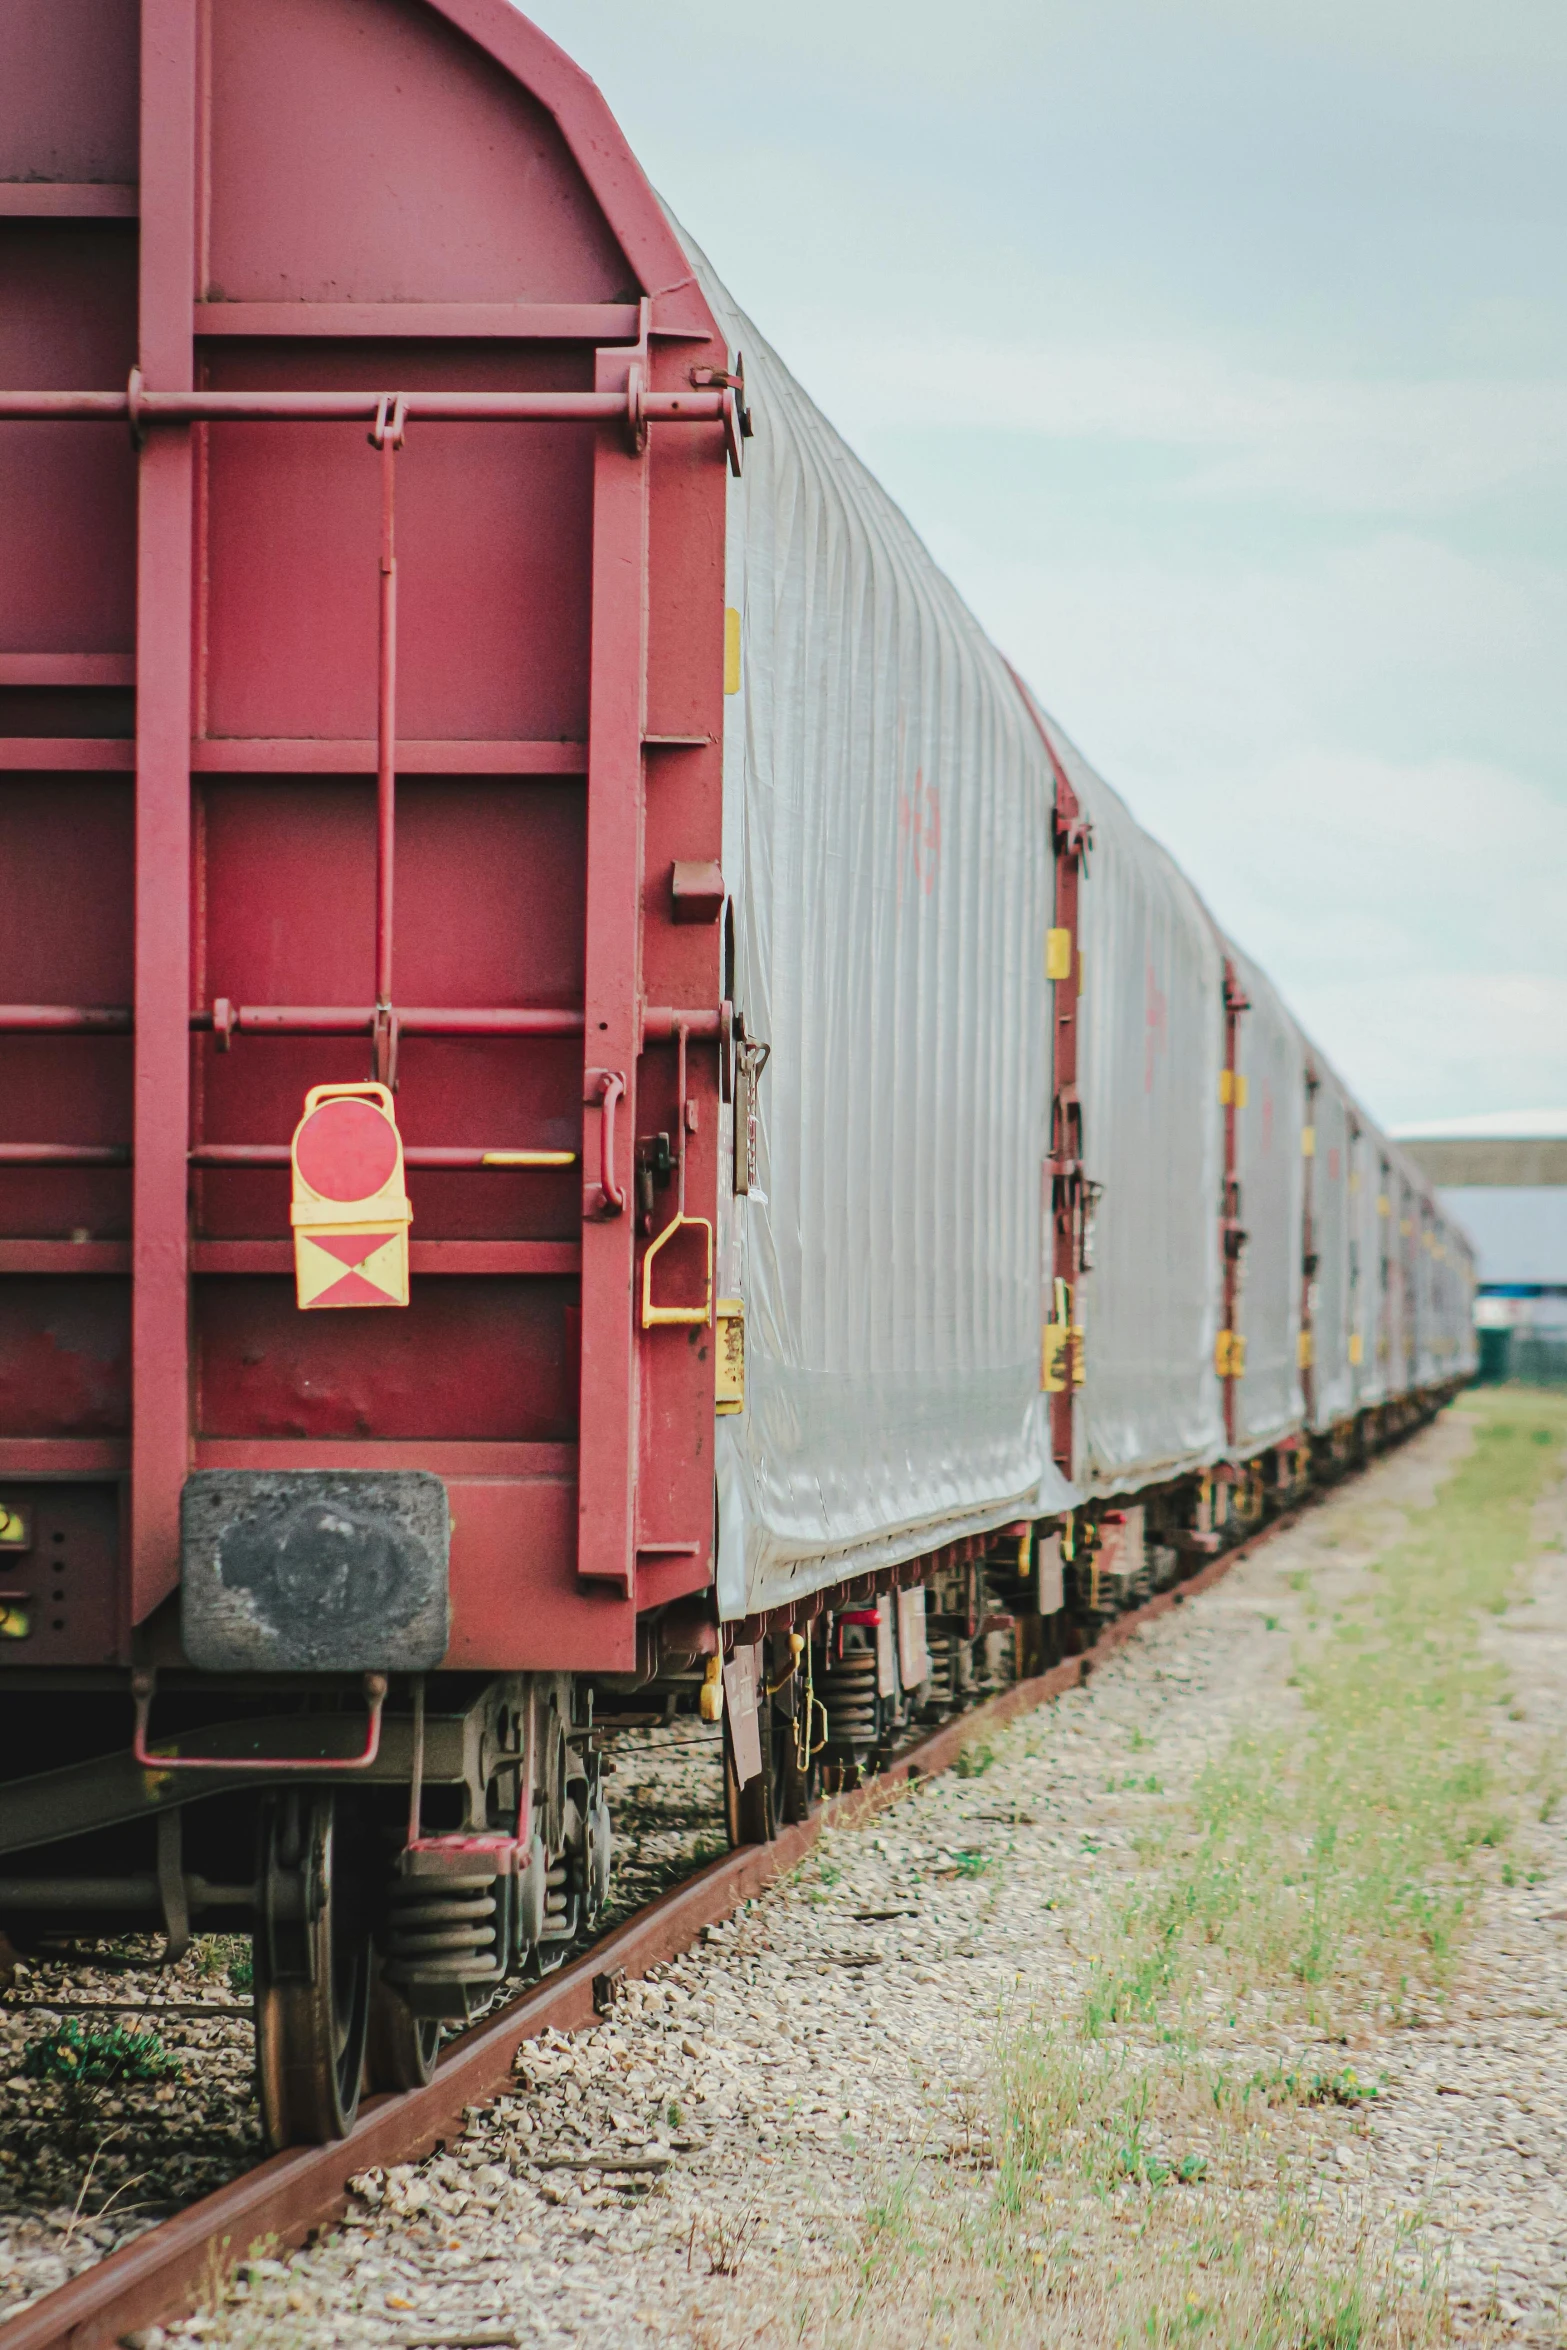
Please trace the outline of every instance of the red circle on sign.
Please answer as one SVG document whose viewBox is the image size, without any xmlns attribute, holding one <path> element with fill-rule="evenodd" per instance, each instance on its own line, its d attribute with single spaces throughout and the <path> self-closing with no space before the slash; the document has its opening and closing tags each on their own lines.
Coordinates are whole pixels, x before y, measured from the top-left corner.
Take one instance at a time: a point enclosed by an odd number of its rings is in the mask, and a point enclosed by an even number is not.
<svg viewBox="0 0 1567 2350">
<path fill-rule="evenodd" d="M 365 1100 L 345 1099 L 326 1102 L 316 1109 L 300 1128 L 294 1152 L 300 1176 L 320 1196 L 337 1201 L 361 1200 L 379 1192 L 394 1175 L 397 1164 L 397 1130 L 380 1110 Z"/>
</svg>

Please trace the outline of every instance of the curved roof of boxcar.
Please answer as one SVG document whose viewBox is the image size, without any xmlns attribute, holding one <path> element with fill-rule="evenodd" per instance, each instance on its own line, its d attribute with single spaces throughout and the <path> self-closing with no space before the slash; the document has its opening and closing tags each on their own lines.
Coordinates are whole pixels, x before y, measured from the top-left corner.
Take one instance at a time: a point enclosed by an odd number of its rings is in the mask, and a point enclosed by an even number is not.
<svg viewBox="0 0 1567 2350">
<path fill-rule="evenodd" d="M 482 50 L 548 111 L 646 296 L 659 299 L 665 327 L 678 323 L 669 313 L 677 296 L 688 298 L 693 330 L 706 334 L 712 327 L 696 278 L 652 188 L 601 92 L 586 72 L 508 0 L 423 0 L 423 5 Z"/>
</svg>

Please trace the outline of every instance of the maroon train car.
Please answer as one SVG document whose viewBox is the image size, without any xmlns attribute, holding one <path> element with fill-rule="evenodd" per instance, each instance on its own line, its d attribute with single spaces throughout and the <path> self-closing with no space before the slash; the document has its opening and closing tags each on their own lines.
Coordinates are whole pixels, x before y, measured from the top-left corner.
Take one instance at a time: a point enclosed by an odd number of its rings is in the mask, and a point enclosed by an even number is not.
<svg viewBox="0 0 1567 2350">
<path fill-rule="evenodd" d="M 443 2025 L 559 1959 L 603 1904 L 612 1858 L 604 1735 L 684 1706 L 722 1724 L 730 1834 L 762 1837 L 990 1675 L 1034 1669 L 1435 1408 L 1472 1363 L 1467 1250 L 1259 984 L 1254 1008 L 1197 896 L 1022 689 L 909 526 L 672 228 L 592 84 L 505 0 L 12 0 L 0 24 L 0 1927 L 18 1948 L 140 1928 L 177 1955 L 195 1930 L 253 1933 L 261 2107 L 273 2143 L 342 2134 L 362 2092 L 427 2076 Z"/>
<path fill-rule="evenodd" d="M 739 449 L 728 355 L 684 256 L 594 87 L 504 0 L 14 0 L 0 75 L 0 533 L 0 836 L 3 840 L 0 1418 L 6 1887 L 9 1928 L 247 1924 L 251 1819 L 265 1784 L 258 1956 L 268 2117 L 275 2138 L 340 2129 L 352 2108 L 368 2011 L 383 2081 L 427 2064 L 439 2012 L 461 2011 L 515 1947 L 562 1941 L 602 1896 L 609 1833 L 572 1675 L 637 1671 L 639 1621 L 711 1582 L 713 1363 L 708 1315 L 643 1328 L 633 1315 L 635 1130 L 676 1139 L 688 1212 L 711 1219 L 724 1022 L 718 940 L 725 476 Z M 394 1117 L 413 1209 L 407 1309 L 374 1312 L 375 1270 L 336 1201 L 341 1290 L 300 1311 L 291 1143 L 308 1090 L 371 1083 L 360 1118 Z M 341 1848 L 400 1847 L 416 1769 L 416 1857 L 384 1949 L 387 1980 L 372 1994 L 365 1921 L 385 1890 Z M 229 1562 L 186 1648 L 181 1637 L 182 1500 L 186 1558 Z M 702 1303 L 702 1266 L 682 1233 L 657 1270 L 669 1312 Z M 388 1669 L 445 1666 L 423 1718 Z"/>
</svg>

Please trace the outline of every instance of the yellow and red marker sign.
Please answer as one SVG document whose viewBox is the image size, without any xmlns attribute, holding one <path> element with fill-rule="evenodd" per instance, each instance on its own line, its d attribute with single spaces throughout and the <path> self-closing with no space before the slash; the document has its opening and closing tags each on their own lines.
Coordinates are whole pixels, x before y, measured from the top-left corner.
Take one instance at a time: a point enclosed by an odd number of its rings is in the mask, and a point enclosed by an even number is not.
<svg viewBox="0 0 1567 2350">
<path fill-rule="evenodd" d="M 409 1299 L 409 1227 L 412 1213 L 405 1189 L 404 1156 L 389 1089 L 377 1083 L 311 1087 L 291 1148 L 297 1305 L 302 1309 L 408 1305 Z"/>
</svg>

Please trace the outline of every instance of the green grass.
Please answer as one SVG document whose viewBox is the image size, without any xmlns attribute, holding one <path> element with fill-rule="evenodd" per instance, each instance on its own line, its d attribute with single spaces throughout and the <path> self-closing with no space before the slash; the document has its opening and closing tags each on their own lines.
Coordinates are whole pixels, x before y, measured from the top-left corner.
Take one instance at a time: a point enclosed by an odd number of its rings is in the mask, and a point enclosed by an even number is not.
<svg viewBox="0 0 1567 2350">
<path fill-rule="evenodd" d="M 1535 1503 L 1560 1474 L 1567 1398 L 1512 1392 L 1465 1402 L 1474 1447 L 1372 1560 L 1372 1526 L 1339 1503 L 1315 1547 L 1333 1562 L 1324 1611 L 1307 1568 L 1291 1570 L 1291 1707 L 1237 1733 L 1179 1796 L 1153 1772 L 1112 1774 L 1108 1792 L 1145 1795 L 1136 1876 L 1093 1922 L 1077 2001 L 1051 2008 L 1002 2006 L 987 2090 L 947 2161 L 910 2164 L 875 2200 L 823 2280 L 788 2280 L 759 2340 L 831 2350 L 1049 2350 L 1085 2342 L 1117 2350 L 1422 2350 L 1452 2338 L 1445 2297 L 1414 2228 L 1375 2208 L 1357 2219 L 1315 2199 L 1312 2183 L 1333 2146 L 1351 2144 L 1384 2083 L 1352 2062 L 1293 2057 L 1302 2037 L 1350 2039 L 1443 2000 L 1487 1881 L 1516 1873 L 1508 1842 L 1524 1816 L 1549 1817 L 1567 1792 L 1567 1763 L 1556 1753 L 1526 1789 L 1511 1783 L 1495 1733 L 1507 1691 L 1484 1642 L 1487 1623 L 1522 1594 Z M 1042 1753 L 1039 1729 L 967 1752 L 965 1774 Z M 1133 1754 L 1159 1742 L 1134 1728 Z"/>
<path fill-rule="evenodd" d="M 991 1872 L 997 1866 L 994 1858 L 977 1849 L 960 1849 L 954 1855 L 954 1873 L 961 1879 L 973 1880 Z"/>
<path fill-rule="evenodd" d="M 1190 1803 L 1144 1843 L 1149 1879 L 1128 1901 L 1087 1990 L 1084 2019 L 1091 2032 L 1136 2020 L 1169 2020 L 1194 1998 L 1292 1986 L 1305 2020 L 1328 2026 L 1342 2009 L 1392 2008 L 1447 1984 L 1492 1851 L 1507 1841 L 1513 1805 L 1493 1747 L 1493 1717 L 1505 1694 L 1499 1669 L 1482 1650 L 1481 1621 L 1511 1604 L 1530 1545 L 1531 1508 L 1558 1474 L 1567 1405 L 1545 1396 L 1475 1410 L 1475 1448 L 1399 1543 L 1383 1553 L 1363 1601 L 1297 1650 L 1295 1677 L 1304 1708 L 1300 1726 L 1240 1735 L 1199 1777 Z"/>
<path fill-rule="evenodd" d="M 93 2025 L 84 2031 L 79 2017 L 70 2016 L 54 2029 L 27 2043 L 20 2068 L 25 2077 L 68 2084 L 113 2085 L 180 2078 L 182 2069 L 179 2059 L 168 2052 L 156 2030 L 131 2028 L 119 2022 L 111 2026 Z"/>
</svg>

